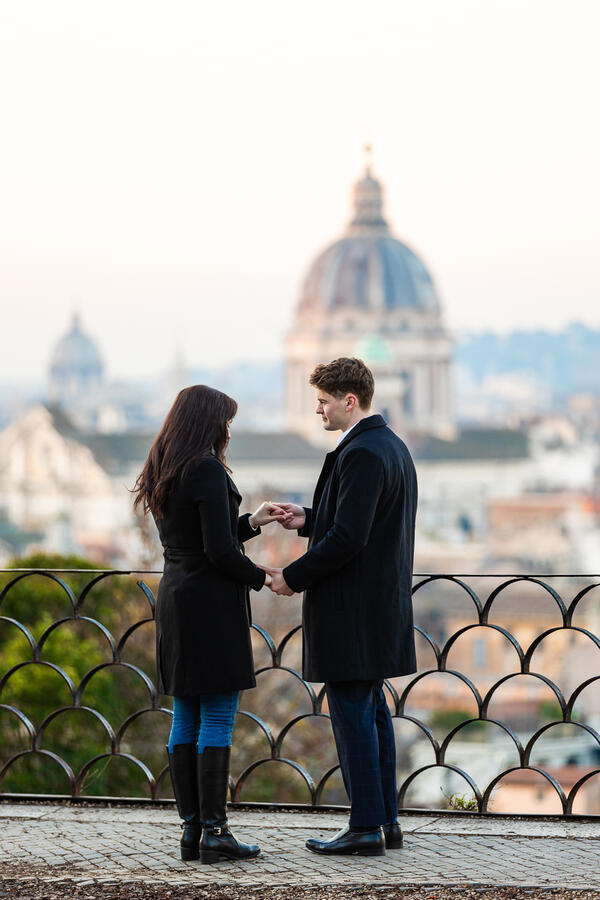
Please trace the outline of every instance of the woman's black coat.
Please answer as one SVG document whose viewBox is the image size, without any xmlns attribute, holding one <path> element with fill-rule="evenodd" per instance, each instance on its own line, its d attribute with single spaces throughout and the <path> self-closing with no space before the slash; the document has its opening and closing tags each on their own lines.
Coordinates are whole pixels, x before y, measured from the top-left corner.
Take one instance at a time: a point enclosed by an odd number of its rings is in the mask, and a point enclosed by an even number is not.
<svg viewBox="0 0 600 900">
<path fill-rule="evenodd" d="M 413 673 L 416 669 L 411 591 L 417 490 L 415 467 L 407 447 L 378 414 L 362 419 L 332 452 L 328 453 L 315 491 L 312 509 L 306 509 L 306 523 L 299 533 L 310 538 L 308 552 L 282 571 L 287 584 L 296 591 L 305 591 L 303 607 L 303 676 L 310 681 L 374 680 Z"/>
<path fill-rule="evenodd" d="M 259 533 L 252 530 L 247 515 L 239 517 L 240 495 L 224 467 L 214 456 L 200 460 L 168 497 L 164 516 L 155 520 L 164 550 L 164 573 L 159 586 L 156 609 L 156 639 L 158 691 L 175 696 L 191 696 L 205 692 L 221 692 L 251 688 L 256 685 L 250 634 L 251 614 L 248 587 L 260 590 L 264 583 L 266 573 L 245 557 L 242 542 Z"/>
</svg>

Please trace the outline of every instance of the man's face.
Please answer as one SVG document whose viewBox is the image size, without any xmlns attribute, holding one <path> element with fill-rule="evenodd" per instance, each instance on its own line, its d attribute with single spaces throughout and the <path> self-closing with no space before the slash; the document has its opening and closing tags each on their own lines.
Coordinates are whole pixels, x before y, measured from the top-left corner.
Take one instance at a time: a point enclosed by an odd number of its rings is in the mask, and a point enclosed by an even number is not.
<svg viewBox="0 0 600 900">
<path fill-rule="evenodd" d="M 356 398 L 350 394 L 337 398 L 320 389 L 317 389 L 317 401 L 316 414 L 321 416 L 324 429 L 328 431 L 333 431 L 345 429 L 348 425 L 348 417 L 352 410 L 356 405 Z"/>
</svg>

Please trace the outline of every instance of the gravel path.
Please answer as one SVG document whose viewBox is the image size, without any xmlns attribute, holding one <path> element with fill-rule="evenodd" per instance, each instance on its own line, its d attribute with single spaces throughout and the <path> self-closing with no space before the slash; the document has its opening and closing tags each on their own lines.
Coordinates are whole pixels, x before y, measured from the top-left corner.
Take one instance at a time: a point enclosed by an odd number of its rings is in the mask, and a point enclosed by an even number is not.
<svg viewBox="0 0 600 900">
<path fill-rule="evenodd" d="M 0 874 L 0 898 L 8 900 L 98 900 L 182 900 L 302 900 L 399 900 L 458 900 L 517 900 L 589 900 L 600 897 L 600 892 L 593 890 L 581 890 L 502 887 L 476 887 L 472 885 L 413 887 L 356 885 L 342 888 L 327 886 L 317 888 L 284 886 L 263 888 L 227 887 L 220 885 L 204 885 L 198 888 L 174 887 L 164 884 L 147 885 L 137 883 L 103 884 L 69 880 L 55 884 L 43 883 L 30 873 L 31 881 Z"/>
</svg>

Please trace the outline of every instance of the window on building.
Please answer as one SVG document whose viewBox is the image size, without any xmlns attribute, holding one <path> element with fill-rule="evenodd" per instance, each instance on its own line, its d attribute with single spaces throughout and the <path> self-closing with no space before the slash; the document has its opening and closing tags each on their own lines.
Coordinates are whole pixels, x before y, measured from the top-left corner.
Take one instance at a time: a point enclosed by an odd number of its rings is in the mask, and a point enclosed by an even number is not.
<svg viewBox="0 0 600 900">
<path fill-rule="evenodd" d="M 473 645 L 473 662 L 476 668 L 484 668 L 486 660 L 486 648 L 484 639 L 480 637 L 474 640 Z"/>
<path fill-rule="evenodd" d="M 411 373 L 407 371 L 403 371 L 400 375 L 403 384 L 402 403 L 402 411 L 407 416 L 412 416 L 414 411 L 413 402 L 413 390 L 412 377 Z"/>
</svg>

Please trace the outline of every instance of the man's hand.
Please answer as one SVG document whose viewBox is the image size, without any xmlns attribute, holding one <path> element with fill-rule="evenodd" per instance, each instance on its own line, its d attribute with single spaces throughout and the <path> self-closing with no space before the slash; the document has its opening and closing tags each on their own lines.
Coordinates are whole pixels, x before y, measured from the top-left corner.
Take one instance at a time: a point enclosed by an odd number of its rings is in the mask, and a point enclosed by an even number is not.
<svg viewBox="0 0 600 900">
<path fill-rule="evenodd" d="M 291 596 L 295 593 L 287 584 L 282 574 L 282 568 L 273 568 L 265 566 L 259 566 L 262 568 L 271 576 L 271 583 L 268 585 L 273 592 L 281 596 Z"/>
<path fill-rule="evenodd" d="M 283 573 L 272 574 L 271 590 L 279 596 L 291 596 L 295 593 L 287 584 L 282 574 Z"/>
<path fill-rule="evenodd" d="M 302 528 L 305 524 L 306 516 L 304 508 L 296 504 L 288 503 L 276 503 L 278 508 L 285 513 L 285 517 L 277 517 L 280 524 L 287 530 L 294 530 Z"/>
<path fill-rule="evenodd" d="M 283 524 L 291 517 L 290 513 L 283 509 L 281 505 L 270 501 L 264 501 L 253 514 L 250 515 L 249 519 L 251 527 L 256 529 L 257 527 L 265 525 L 275 521 L 279 521 Z"/>
</svg>

